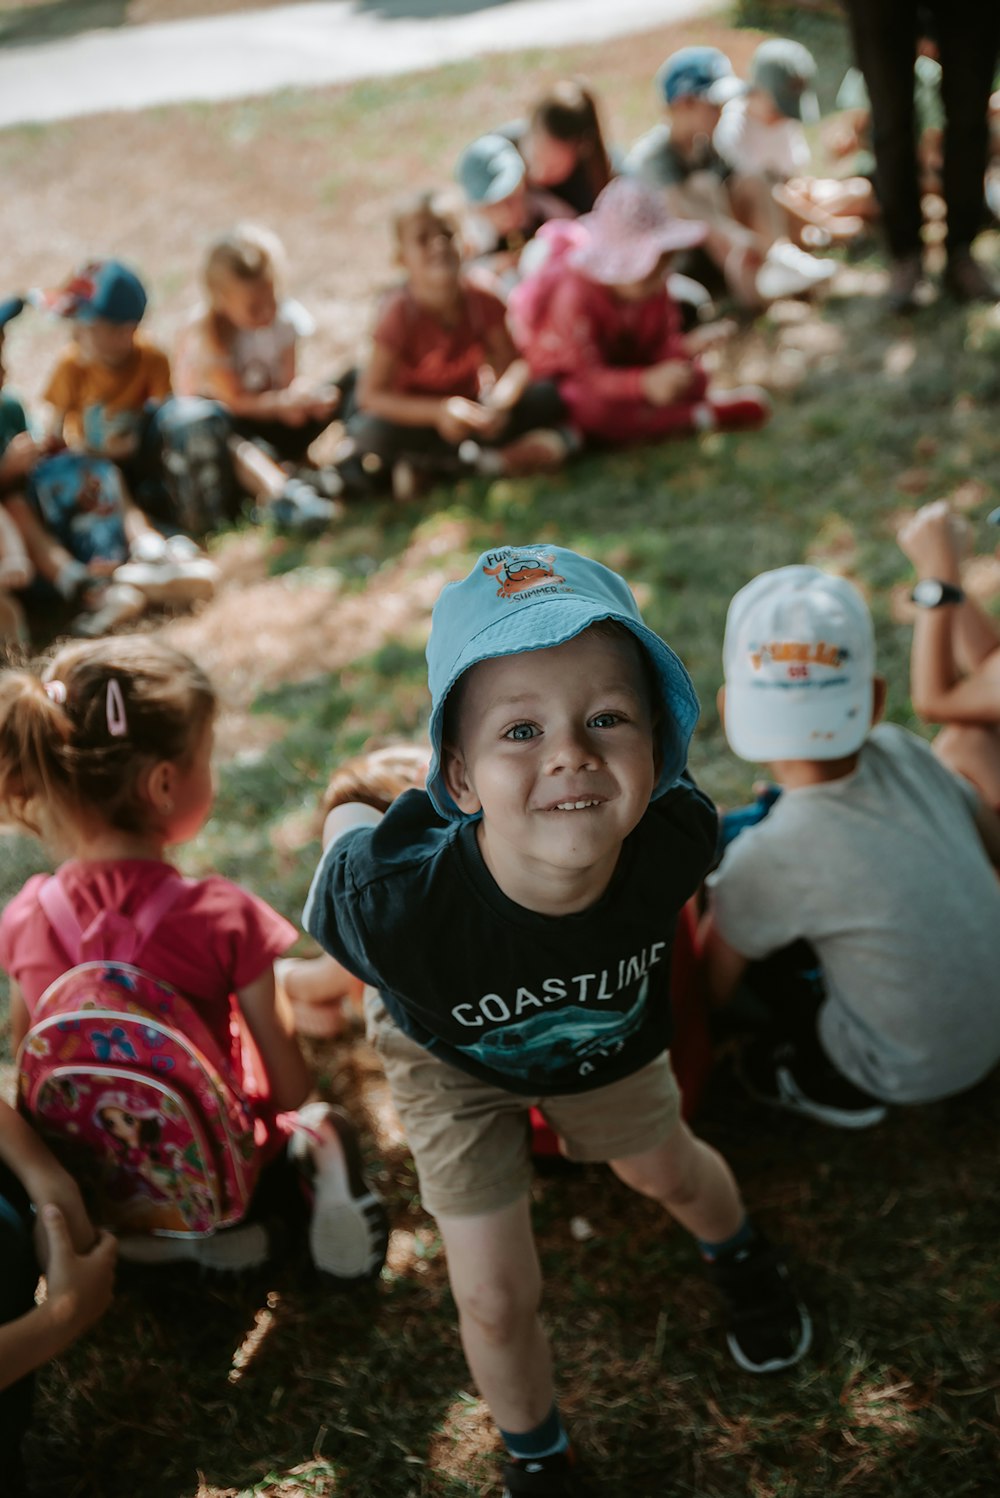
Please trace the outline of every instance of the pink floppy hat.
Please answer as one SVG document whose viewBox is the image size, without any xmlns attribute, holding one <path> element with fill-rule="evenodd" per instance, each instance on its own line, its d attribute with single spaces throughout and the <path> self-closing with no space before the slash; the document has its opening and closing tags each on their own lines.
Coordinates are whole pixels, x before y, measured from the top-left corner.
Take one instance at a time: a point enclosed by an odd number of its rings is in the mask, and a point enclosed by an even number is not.
<svg viewBox="0 0 1000 1498">
<path fill-rule="evenodd" d="M 584 243 L 570 258 L 570 263 L 597 282 L 610 285 L 635 283 L 651 274 L 663 253 L 691 248 L 703 242 L 708 232 L 706 224 L 700 221 L 679 219 L 669 213 L 660 196 L 633 179 L 620 177 L 611 181 L 598 196 L 592 211 L 577 220 L 577 225 L 585 234 Z"/>
</svg>

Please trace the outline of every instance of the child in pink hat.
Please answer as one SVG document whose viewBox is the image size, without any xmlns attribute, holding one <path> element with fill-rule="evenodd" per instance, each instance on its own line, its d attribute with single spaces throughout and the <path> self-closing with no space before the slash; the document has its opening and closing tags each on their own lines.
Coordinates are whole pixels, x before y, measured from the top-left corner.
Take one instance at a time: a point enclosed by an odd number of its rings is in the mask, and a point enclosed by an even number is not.
<svg viewBox="0 0 1000 1498">
<path fill-rule="evenodd" d="M 761 426 L 770 415 L 766 393 L 755 387 L 709 393 L 707 376 L 694 358 L 681 331 L 680 314 L 665 285 L 672 255 L 702 242 L 707 229 L 703 223 L 672 218 L 657 196 L 635 180 L 614 179 L 599 196 L 592 212 L 575 221 L 572 234 L 553 234 L 552 252 L 539 270 L 526 278 L 510 297 L 509 312 L 514 335 L 536 378 L 554 379 L 575 427 L 585 436 L 617 443 L 718 429 Z"/>
</svg>

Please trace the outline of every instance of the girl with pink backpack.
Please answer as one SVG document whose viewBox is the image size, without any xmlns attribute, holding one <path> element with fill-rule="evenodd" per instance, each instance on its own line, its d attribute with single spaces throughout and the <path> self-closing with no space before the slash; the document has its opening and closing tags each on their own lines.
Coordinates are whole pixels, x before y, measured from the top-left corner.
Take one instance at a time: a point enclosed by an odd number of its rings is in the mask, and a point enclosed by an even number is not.
<svg viewBox="0 0 1000 1498">
<path fill-rule="evenodd" d="M 311 1081 L 286 1005 L 275 995 L 274 962 L 298 937 L 294 927 L 256 896 L 219 876 L 185 880 L 166 858 L 166 848 L 194 838 L 211 813 L 215 693 L 193 660 L 147 635 L 69 645 L 33 668 L 0 671 L 0 819 L 38 836 L 64 859 L 54 876 L 31 877 L 0 918 L 0 964 L 10 976 L 12 1041 L 19 1050 L 19 1104 L 81 1184 L 94 1219 L 121 1233 L 121 1255 L 149 1263 L 185 1257 L 216 1268 L 240 1269 L 265 1260 L 269 1249 L 262 1204 L 298 1200 L 285 1183 L 296 1171 L 311 1199 L 309 1246 L 317 1267 L 347 1281 L 376 1275 L 384 1261 L 388 1230 L 383 1205 L 364 1177 L 356 1135 L 346 1115 L 325 1103 L 306 1103 Z"/>
</svg>

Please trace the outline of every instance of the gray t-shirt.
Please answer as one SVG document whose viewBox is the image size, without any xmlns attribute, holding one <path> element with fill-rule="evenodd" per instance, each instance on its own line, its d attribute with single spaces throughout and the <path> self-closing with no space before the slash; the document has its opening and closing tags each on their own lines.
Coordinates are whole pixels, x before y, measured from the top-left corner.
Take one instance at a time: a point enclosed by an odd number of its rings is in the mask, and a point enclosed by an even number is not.
<svg viewBox="0 0 1000 1498">
<path fill-rule="evenodd" d="M 623 172 L 653 189 L 683 185 L 691 175 L 698 172 L 708 172 L 724 180 L 730 173 L 730 167 L 724 162 L 706 136 L 695 157 L 686 157 L 672 144 L 670 126 L 661 122 L 636 141 L 625 157 Z"/>
<path fill-rule="evenodd" d="M 839 780 L 784 792 L 766 819 L 737 837 L 709 881 L 719 933 L 735 950 L 754 960 L 805 937 L 817 950 L 829 992 L 819 1015 L 819 1036 L 831 1060 L 850 1080 L 888 1102 L 917 1103 L 952 1095 L 977 1083 L 1000 1059 L 1000 887 L 973 821 L 977 792 L 942 766 L 924 742 L 901 728 L 886 724 L 872 731 L 853 774 Z"/>
</svg>

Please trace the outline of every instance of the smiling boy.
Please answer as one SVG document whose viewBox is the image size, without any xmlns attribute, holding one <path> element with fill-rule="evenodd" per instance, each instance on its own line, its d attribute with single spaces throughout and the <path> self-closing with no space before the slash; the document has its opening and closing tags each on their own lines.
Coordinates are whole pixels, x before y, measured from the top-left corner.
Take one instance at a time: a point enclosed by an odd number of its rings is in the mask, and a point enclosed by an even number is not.
<svg viewBox="0 0 1000 1498">
<path fill-rule="evenodd" d="M 740 1367 L 759 1373 L 789 1366 L 807 1351 L 812 1329 L 772 1250 L 749 1222 L 729 1167 L 681 1122 L 678 1091 L 670 1066 L 669 956 L 677 914 L 711 863 L 717 836 L 715 810 L 686 774 L 687 747 L 699 707 L 683 664 L 643 622 L 624 580 L 604 567 L 562 548 L 533 546 L 487 551 L 464 580 L 445 589 L 435 608 L 428 651 L 433 756 L 425 791 L 407 791 L 382 819 L 368 807 L 345 806 L 331 813 L 304 920 L 323 946 L 380 993 L 368 1005 L 369 1034 L 380 1053 L 416 1162 L 423 1200 L 443 1235 L 466 1357 L 508 1449 L 504 1494 L 566 1495 L 584 1491 L 554 1400 L 550 1350 L 537 1314 L 542 1282 L 529 1220 L 528 1109 L 537 1104 L 574 1160 L 609 1163 L 621 1180 L 658 1202 L 693 1235 L 730 1307 L 728 1345 Z"/>
</svg>

